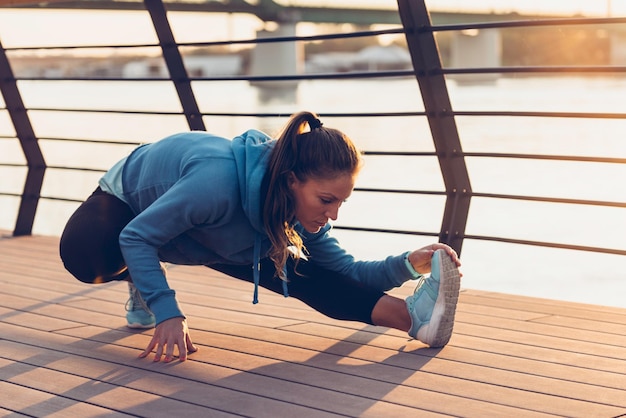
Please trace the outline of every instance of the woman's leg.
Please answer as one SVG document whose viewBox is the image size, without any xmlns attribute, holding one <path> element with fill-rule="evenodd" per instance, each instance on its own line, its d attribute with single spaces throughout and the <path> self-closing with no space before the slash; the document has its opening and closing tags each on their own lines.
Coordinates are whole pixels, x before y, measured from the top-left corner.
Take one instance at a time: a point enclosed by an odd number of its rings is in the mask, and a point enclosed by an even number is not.
<svg viewBox="0 0 626 418">
<path fill-rule="evenodd" d="M 385 294 L 374 307 L 372 313 L 372 321 L 374 325 L 398 329 L 404 331 L 408 331 L 413 323 L 409 314 L 405 300 Z"/>
<path fill-rule="evenodd" d="M 125 280 L 127 276 L 126 266 L 119 245 L 119 233 L 134 216 L 129 207 L 122 201 L 98 188 L 73 214 L 66 225 L 60 240 L 60 255 L 66 269 L 79 280 L 88 283 L 101 283 L 113 280 Z"/>
<path fill-rule="evenodd" d="M 358 321 L 369 324 L 384 325 L 375 323 L 373 316 L 374 309 L 381 299 L 392 298 L 379 291 L 370 289 L 347 277 L 335 272 L 319 267 L 312 263 L 300 261 L 294 273 L 293 261 L 290 261 L 287 266 L 289 279 L 288 286 L 289 295 L 307 304 L 319 312 L 335 319 Z M 283 294 L 282 282 L 279 278 L 274 277 L 275 269 L 272 261 L 264 258 L 261 262 L 261 269 L 260 286 L 279 294 Z M 221 264 L 208 266 L 214 269 L 234 277 L 251 282 L 253 281 L 252 269 L 250 265 L 226 265 Z M 394 305 L 389 314 L 394 314 L 398 306 Z M 386 302 L 383 306 L 387 306 Z"/>
<path fill-rule="evenodd" d="M 66 269 L 79 280 L 88 283 L 103 283 L 111 281 L 127 280 L 129 289 L 129 299 L 126 305 L 126 313 L 127 325 L 131 328 L 152 328 L 155 324 L 155 318 L 132 283 L 119 246 L 119 235 L 123 228 L 133 219 L 134 215 L 126 203 L 98 188 L 75 212 L 68 221 L 61 238 L 60 245 L 60 254 Z"/>
<path fill-rule="evenodd" d="M 407 331 L 411 337 L 418 339 L 432 347 L 440 347 L 446 345 L 451 337 L 459 291 L 460 276 L 455 264 L 441 249 L 433 255 L 431 274 L 418 287 L 413 295 L 404 300 L 362 286 L 355 281 L 342 275 L 322 268 L 308 262 L 299 263 L 297 269 L 300 275 L 293 273 L 293 263 L 288 263 L 289 293 L 323 314 L 336 319 L 350 320 Z M 279 279 L 273 277 L 275 269 L 271 260 L 262 260 L 260 285 L 277 293 L 282 293 L 282 284 Z M 252 282 L 252 266 L 210 266 L 227 274 Z"/>
</svg>

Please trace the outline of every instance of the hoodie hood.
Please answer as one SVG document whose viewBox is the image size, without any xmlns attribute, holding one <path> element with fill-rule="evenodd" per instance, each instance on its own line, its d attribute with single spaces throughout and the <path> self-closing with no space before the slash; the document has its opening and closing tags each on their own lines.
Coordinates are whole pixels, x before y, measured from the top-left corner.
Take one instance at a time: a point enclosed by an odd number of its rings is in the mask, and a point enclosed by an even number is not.
<svg viewBox="0 0 626 418">
<path fill-rule="evenodd" d="M 250 222 L 256 231 L 263 234 L 265 233 L 262 215 L 262 206 L 264 197 L 261 192 L 263 179 L 267 171 L 271 152 L 276 141 L 263 132 L 256 130 L 249 130 L 239 136 L 235 137 L 232 141 L 232 148 L 235 160 L 240 190 L 240 196 L 243 209 Z"/>
<path fill-rule="evenodd" d="M 265 232 L 263 220 L 263 206 L 262 183 L 267 172 L 271 150 L 276 142 L 264 133 L 256 130 L 250 130 L 232 140 L 232 144 L 240 190 L 240 197 L 243 209 L 251 224 L 257 232 L 255 239 L 253 255 L 253 281 L 254 285 L 253 300 L 254 304 L 258 303 L 258 292 L 260 277 L 261 242 Z M 287 283 L 283 281 L 283 288 L 284 296 L 288 297 Z"/>
</svg>

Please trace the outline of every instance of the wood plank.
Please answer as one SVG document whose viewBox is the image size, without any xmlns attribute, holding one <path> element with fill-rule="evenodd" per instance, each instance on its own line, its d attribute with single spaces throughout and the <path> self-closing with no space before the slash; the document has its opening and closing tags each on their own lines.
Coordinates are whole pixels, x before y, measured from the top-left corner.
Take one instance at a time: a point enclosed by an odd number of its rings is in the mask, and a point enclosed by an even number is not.
<svg viewBox="0 0 626 418">
<path fill-rule="evenodd" d="M 211 345 L 215 346 L 217 341 L 220 341 L 219 348 L 232 356 L 234 352 L 243 351 L 246 353 L 251 353 L 257 356 L 256 361 L 269 353 L 274 353 L 272 358 L 277 358 L 276 351 L 281 354 L 285 353 L 286 358 L 278 357 L 279 360 L 310 364 L 310 350 L 308 349 L 301 352 L 302 355 L 294 356 L 299 352 L 295 351 L 292 346 L 295 343 L 290 341 L 290 346 L 286 346 L 277 342 L 276 347 L 264 347 L 265 343 L 249 330 L 239 333 L 246 336 L 237 338 L 232 335 L 219 335 L 214 333 L 210 333 L 210 337 Z M 489 388 L 477 391 L 482 395 L 486 394 L 491 396 L 490 401 L 506 398 L 507 402 L 511 402 L 514 397 L 511 393 L 496 386 L 495 388 Z M 467 388 L 463 388 L 463 381 L 445 382 L 436 382 L 427 389 L 436 391 L 439 386 L 444 387 L 453 387 L 461 391 L 467 390 Z M 472 370 L 472 366 L 455 365 L 453 368 L 457 374 L 462 368 L 469 369 L 467 373 L 471 380 L 477 375 L 485 375 L 487 371 L 480 371 Z M 550 381 L 542 384 L 528 377 L 526 380 L 530 380 L 526 385 L 526 390 L 532 391 L 534 388 L 541 387 L 549 388 L 555 384 Z M 528 402 L 533 400 L 533 395 L 522 391 L 517 397 L 517 404 L 514 406 L 520 407 Z M 384 372 L 381 370 L 376 370 L 364 376 L 370 379 L 374 379 L 382 375 L 389 375 L 390 372 Z M 566 385 L 562 385 L 562 390 L 557 396 L 571 396 L 572 387 Z M 569 400 L 567 406 L 559 405 L 557 401 L 557 408 L 573 407 L 584 410 L 586 409 L 578 405 L 571 406 Z M 411 370 L 411 364 L 405 361 L 402 365 L 403 370 Z M 614 391 L 613 397 L 618 399 L 622 397 L 622 391 Z M 218 352 L 210 351 L 210 358 L 218 358 Z M 303 346 L 310 346 L 312 341 L 306 341 L 301 344 Z M 70 330 L 70 332 L 79 332 L 85 328 L 78 328 Z M 584 393 L 589 393 L 589 388 L 579 388 Z M 114 341 L 99 341 L 107 343 L 119 343 L 117 339 Z M 324 376 L 322 376 L 319 381 L 331 380 Z M 339 391 L 345 390 L 345 388 L 338 387 L 334 390 Z M 401 381 L 407 382 L 407 377 L 402 376 Z M 357 362 L 353 360 L 349 364 L 359 364 L 362 362 Z M 234 364 L 242 362 L 236 359 L 232 361 Z M 610 394 L 610 389 L 604 391 L 605 395 Z M 534 403 L 540 404 L 544 402 L 541 399 Z M 281 337 L 276 337 L 276 341 L 284 339 Z M 260 364 L 256 367 L 265 367 L 265 364 Z M 471 386 L 477 386 L 475 379 Z M 429 381 L 437 380 L 429 376 Z M 286 376 L 273 376 L 280 379 Z M 597 410 L 598 406 L 594 405 L 593 410 Z M 307 375 L 310 377 L 312 373 L 308 371 Z M 551 401 L 550 405 L 555 404 L 555 401 Z M 322 352 L 322 347 L 316 349 Z M 226 365 L 232 362 L 227 360 Z M 592 391 L 590 396 L 595 397 Z M 372 365 L 368 363 L 370 370 Z M 334 376 L 333 381 L 338 380 Z M 593 399 L 586 400 L 593 402 Z M 433 373 L 432 369 L 428 373 Z M 417 380 L 421 382 L 422 378 Z M 367 347 L 370 352 L 371 348 Z M 249 363 L 250 359 L 245 362 Z M 198 339 L 196 336 L 196 344 Z M 385 356 L 389 356 L 388 352 Z"/>
<path fill-rule="evenodd" d="M 83 408 L 87 405 L 101 407 L 100 413 L 113 413 L 122 412 L 134 415 L 161 417 L 171 416 L 171 410 L 182 416 L 229 416 L 217 411 L 187 402 L 182 402 L 167 396 L 159 396 L 146 392 L 136 390 L 117 384 L 112 384 L 102 380 L 95 381 L 70 373 L 64 373 L 44 367 L 40 367 L 22 363 L 14 363 L 0 359 L 0 380 L 48 394 L 55 394 L 55 400 L 62 399 L 64 405 L 70 404 Z M 38 415 L 47 415 L 55 407 L 51 405 L 42 405 L 39 401 L 37 407 Z M 67 411 L 64 406 L 64 413 L 72 414 L 71 410 Z M 161 384 L 157 378 L 152 384 Z M 29 409 L 34 405 L 29 402 Z M 26 408 L 19 408 L 23 413 Z"/>
<path fill-rule="evenodd" d="M 22 414 L 18 412 L 9 410 L 4 408 L 0 407 L 0 417 L 4 418 L 7 417 L 15 418 L 24 417 L 28 417 L 28 415 Z M 7 390 L 7 396 L 11 396 L 11 392 Z M 90 416 L 86 414 L 82 416 Z"/>
<path fill-rule="evenodd" d="M 610 323 L 599 321 L 592 317 L 586 319 L 574 318 L 558 315 L 551 315 L 537 318 L 530 320 L 533 322 L 560 327 L 564 328 L 568 328 L 581 331 L 598 331 L 604 333 L 613 335 L 617 337 L 621 337 L 626 336 L 626 323 Z M 615 343 L 612 339 L 610 343 Z"/>
<path fill-rule="evenodd" d="M 241 322 L 245 323 L 246 315 L 237 315 L 231 316 L 227 310 L 222 310 L 222 319 L 220 320 L 226 321 Z M 88 306 L 92 303 L 87 299 L 81 299 L 77 302 L 68 302 L 72 306 L 76 306 L 80 307 L 82 305 Z M 100 323 L 104 324 L 109 323 L 110 319 L 102 319 L 100 314 L 96 314 L 95 318 L 91 322 L 96 324 Z M 207 318 L 215 317 L 215 315 L 208 314 L 210 315 L 198 315 L 198 317 L 209 317 Z M 115 310 L 109 310 L 105 307 L 104 311 L 115 312 Z M 112 306 L 118 309 L 118 313 L 120 311 L 119 307 L 114 304 Z M 80 314 L 81 310 L 76 310 L 76 315 Z M 116 323 L 122 323 L 122 319 L 118 319 Z M 266 324 L 265 319 L 259 323 L 262 324 Z M 220 311 L 216 309 L 211 311 L 217 313 Z M 257 318 L 259 316 L 254 314 L 253 318 Z M 305 328 L 310 328 L 310 326 L 305 326 Z M 68 314 L 71 318 L 72 314 Z M 275 327 L 275 324 L 270 325 Z M 512 354 L 511 352 L 506 354 Z M 97 322 L 100 320 L 102 322 Z"/>
<path fill-rule="evenodd" d="M 8 392 L 16 391 L 15 402 L 10 405 L 0 398 L 0 417 L 5 411 L 34 416 L 49 406 L 63 405 L 49 411 L 60 416 L 70 410 L 81 416 L 94 416 L 113 411 L 143 416 L 156 416 L 171 407 L 212 416 L 366 416 L 381 417 L 446 415 L 461 416 L 619 416 L 626 413 L 626 336 L 626 309 L 563 302 L 465 289 L 461 294 L 453 337 L 447 347 L 436 351 L 408 338 L 404 332 L 352 322 L 336 321 L 319 314 L 297 300 L 261 290 L 261 304 L 250 304 L 251 285 L 203 267 L 171 266 L 167 276 L 188 315 L 193 340 L 201 349 L 186 362 L 166 364 L 136 358 L 151 338 L 152 331 L 132 331 L 125 327 L 123 306 L 128 294 L 124 283 L 91 286 L 80 283 L 62 268 L 56 237 L 0 238 L 0 377 Z M 412 282 L 392 292 L 402 298 L 414 291 Z"/>
<path fill-rule="evenodd" d="M 258 361 L 262 357 L 264 352 L 272 353 L 289 351 L 289 347 L 277 343 L 275 347 L 271 347 L 265 350 L 262 346 L 262 342 L 255 340 L 250 337 L 243 337 L 239 339 L 235 339 L 231 336 L 221 336 L 213 333 L 210 337 L 211 344 L 214 346 L 218 338 L 230 345 L 221 349 L 230 356 L 242 349 L 240 347 L 250 341 L 251 346 L 244 352 L 249 352 L 258 353 L 257 358 L 252 360 Z M 282 359 L 283 360 L 301 362 L 306 362 L 306 358 L 311 355 L 311 351 L 307 350 L 302 353 L 305 356 L 296 358 Z M 103 341 L 99 339 L 98 341 L 108 343 L 128 344 L 128 339 L 122 340 L 117 336 L 111 341 Z M 66 332 L 79 333 L 86 328 L 70 328 Z M 319 384 L 322 385 L 326 380 L 336 381 L 337 378 L 329 379 L 322 377 Z M 219 356 L 214 352 L 210 350 L 210 357 L 212 360 Z M 236 364 L 239 362 L 230 360 L 225 363 L 228 365 L 232 363 Z M 333 389 L 340 392 L 346 389 L 337 387 Z M 348 384 L 349 387 L 360 387 L 361 385 Z M 309 379 L 311 375 L 310 371 L 305 374 Z M 30 320 L 25 322 L 37 323 L 37 321 Z M 256 367 L 264 367 L 266 364 L 261 364 Z M 242 333 L 250 335 L 250 332 L 246 331 Z M 144 344 L 138 345 L 141 347 L 147 343 L 147 338 Z M 248 364 L 251 360 L 246 360 L 245 363 Z M 405 380 L 405 375 L 403 375 L 401 380 Z M 489 409 L 493 409 L 494 406 L 490 406 Z M 278 341 L 283 338 L 277 337 Z M 465 404 L 464 408 L 470 407 Z M 419 398 L 412 397 L 414 400 Z M 409 367 L 405 370 L 411 370 Z M 199 343 L 202 344 L 202 339 Z M 461 411 L 456 411 L 457 414 Z M 197 359 L 197 356 L 193 356 Z"/>
<path fill-rule="evenodd" d="M 2 403 L 4 406 L 0 411 L 6 411 L 7 413 L 0 413 L 0 416 L 26 416 L 31 417 L 35 416 L 58 417 L 76 416 L 79 417 L 97 417 L 105 415 L 115 414 L 121 416 L 132 416 L 121 411 L 117 411 L 91 404 L 70 399 L 51 393 L 34 389 L 29 387 L 0 380 L 0 393 L 2 393 Z"/>
<path fill-rule="evenodd" d="M 574 318 L 586 319 L 591 316 L 598 320 L 613 323 L 623 323 L 626 319 L 626 309 L 622 308 L 610 307 L 570 302 L 564 302 L 538 298 L 533 298 L 517 295 L 513 295 L 509 298 L 504 295 L 493 293 L 487 293 L 483 291 L 474 291 L 462 295 L 465 304 L 506 308 L 550 315 L 557 315 L 568 316 Z"/>
<path fill-rule="evenodd" d="M 604 328 L 604 322 L 596 321 L 595 329 L 582 329 L 574 327 L 556 326 L 539 320 L 527 321 L 520 321 L 481 315 L 475 315 L 467 313 L 459 315 L 461 323 L 501 330 L 527 334 L 531 338 L 537 340 L 541 337 L 546 336 L 554 337 L 563 340 L 567 340 L 566 344 L 578 343 L 597 346 L 603 346 L 602 352 L 606 352 L 607 357 L 612 355 L 618 358 L 626 358 L 626 339 L 626 335 L 621 335 L 611 332 Z M 570 321 L 576 321 L 579 319 L 573 318 L 569 318 Z M 614 328 L 614 324 L 608 323 L 609 327 Z"/>
<path fill-rule="evenodd" d="M 194 356 L 193 360 L 183 363 L 155 364 L 147 360 L 138 360 L 134 357 L 123 356 L 123 351 L 128 354 L 129 348 L 113 344 L 101 344 L 87 339 L 56 335 L 43 341 L 47 351 L 58 350 L 58 358 L 65 367 L 69 367 L 72 374 L 92 374 L 91 379 L 101 375 L 108 380 L 109 373 L 100 369 L 107 365 L 95 364 L 96 360 L 114 363 L 117 371 L 121 362 L 133 367 L 132 378 L 122 382 L 125 386 L 134 387 L 138 384 L 137 369 L 153 374 L 158 381 L 143 382 L 140 389 L 164 395 L 163 390 L 171 397 L 190 396 L 196 401 L 219 402 L 221 407 L 233 413 L 238 413 L 249 416 L 265 416 L 269 417 L 282 416 L 333 416 L 333 409 L 343 410 L 350 415 L 357 411 L 374 411 L 384 412 L 383 416 L 403 416 L 415 410 L 374 398 L 355 396 L 321 387 L 299 383 L 290 379 L 280 380 L 254 370 L 247 372 L 232 367 L 223 367 L 199 360 Z M 14 327 L 14 331 L 24 339 L 26 344 L 37 344 L 41 341 L 42 335 L 35 339 L 21 332 L 22 328 Z M 68 354 L 87 357 L 74 370 L 75 362 L 65 362 Z M 37 360 L 40 356 L 27 354 L 23 362 Z M 177 386 L 169 383 L 172 378 L 179 378 L 185 380 Z M 57 362 L 44 361 L 47 367 L 57 367 Z M 198 392 L 188 390 L 191 383 Z M 172 392 L 171 385 L 182 389 Z M 226 388 L 232 392 L 230 395 L 223 393 Z M 94 329 L 95 333 L 102 333 L 102 329 Z M 18 356 L 21 351 L 17 350 L 12 356 Z M 7 331 L 6 327 L 0 325 L 3 332 Z M 97 371 L 90 371 L 97 365 Z M 207 355 L 216 354 L 207 351 Z M 307 404 L 306 408 L 298 404 Z M 248 364 L 248 368 L 256 366 Z"/>
<path fill-rule="evenodd" d="M 132 390 L 137 393 L 134 402 L 147 405 L 145 410 L 137 411 L 138 416 L 153 416 L 152 403 L 156 398 L 185 403 L 194 406 L 200 415 L 184 413 L 184 409 L 165 409 L 164 414 L 175 412 L 177 416 L 229 416 L 233 414 L 254 415 L 262 417 L 272 417 L 277 410 L 292 416 L 299 414 L 314 417 L 334 416 L 333 414 L 313 408 L 303 408 L 283 401 L 227 388 L 219 382 L 237 375 L 234 371 L 223 368 L 218 370 L 189 363 L 161 364 L 156 365 L 146 361 L 132 360 L 124 363 L 122 352 L 129 350 L 111 345 L 102 346 L 93 357 L 82 357 L 80 348 L 85 341 L 65 338 L 57 339 L 61 344 L 48 341 L 45 349 L 18 343 L 12 345 L 4 344 L 3 349 L 18 357 L 23 364 L 27 364 L 39 370 L 76 376 L 91 382 L 89 386 L 100 387 L 99 396 L 107 391 L 115 392 L 116 397 L 120 389 Z M 176 373 L 163 373 L 163 369 L 176 367 Z M 188 375 L 183 371 L 185 367 L 196 374 Z M 88 394 L 80 396 L 91 401 L 92 397 Z M 198 372 L 203 372 L 206 378 L 202 378 Z M 70 359 L 67 354 L 74 354 Z M 56 388 L 48 388 L 50 392 Z M 255 383 L 252 377 L 250 383 Z"/>
</svg>

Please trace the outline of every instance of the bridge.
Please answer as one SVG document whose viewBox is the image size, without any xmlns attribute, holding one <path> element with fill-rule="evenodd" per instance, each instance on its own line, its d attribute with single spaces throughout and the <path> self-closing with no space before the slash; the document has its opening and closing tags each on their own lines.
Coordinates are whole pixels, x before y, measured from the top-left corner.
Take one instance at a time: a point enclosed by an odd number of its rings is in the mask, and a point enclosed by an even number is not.
<svg viewBox="0 0 626 418">
<path fill-rule="evenodd" d="M 391 9 L 382 7 L 357 8 L 338 5 L 332 8 L 294 2 L 287 6 L 272 0 L 257 0 L 253 2 L 244 0 L 176 0 L 165 3 L 167 10 L 181 12 L 229 13 L 251 14 L 266 22 L 276 22 L 279 26 L 273 31 L 262 30 L 256 36 L 260 38 L 296 36 L 296 25 L 301 22 L 316 23 L 347 23 L 362 26 L 377 24 L 400 25 L 400 19 L 396 8 Z M 581 16 L 570 16 L 542 14 L 522 14 L 514 12 L 503 13 L 463 11 L 444 11 L 430 10 L 430 16 L 433 26 L 442 27 L 452 33 L 450 68 L 497 67 L 501 65 L 502 45 L 501 30 L 488 27 L 490 22 L 507 22 L 563 19 L 571 21 Z M 264 43 L 257 45 L 252 64 L 252 74 L 261 76 L 271 74 L 294 74 L 301 65 L 302 55 L 292 41 L 279 43 Z M 59 9 L 126 10 L 145 10 L 145 3 L 141 0 L 52 0 L 35 4 L 30 0 L 8 0 L 0 2 L 1 7 L 17 7 Z M 606 32 L 610 39 L 611 64 L 621 65 L 626 61 L 626 31 L 622 25 L 606 25 L 601 22 L 595 26 Z M 480 29 L 462 30 L 463 25 L 478 24 L 484 26 Z M 491 78 L 495 75 L 481 76 Z"/>
<path fill-rule="evenodd" d="M 282 5 L 273 0 L 257 0 L 253 2 L 244 0 L 175 0 L 166 2 L 166 6 L 169 11 L 221 13 L 234 13 L 253 14 L 263 21 L 286 22 L 335 23 L 348 23 L 358 25 L 385 24 L 401 24 L 396 8 L 373 7 L 369 8 L 310 6 L 298 5 L 297 0 L 288 6 Z M 31 0 L 6 0 L 0 2 L 0 7 L 18 7 L 55 9 L 108 10 L 144 10 L 145 6 L 143 0 L 51 0 L 35 3 Z M 430 14 L 433 25 L 443 25 L 464 24 L 474 22 L 484 22 L 543 19 L 547 18 L 568 17 L 572 16 L 540 14 L 520 14 L 515 12 L 503 13 L 495 13 L 464 11 L 443 11 L 431 10 Z"/>
</svg>

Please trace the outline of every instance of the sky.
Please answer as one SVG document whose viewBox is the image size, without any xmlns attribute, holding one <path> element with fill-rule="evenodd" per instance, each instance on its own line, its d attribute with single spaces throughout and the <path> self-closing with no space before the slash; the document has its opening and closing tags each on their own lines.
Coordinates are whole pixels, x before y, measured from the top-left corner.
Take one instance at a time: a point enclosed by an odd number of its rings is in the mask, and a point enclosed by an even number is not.
<svg viewBox="0 0 626 418">
<path fill-rule="evenodd" d="M 0 8 L 0 41 L 5 48 L 31 46 L 51 46 L 143 43 L 152 44 L 156 42 L 155 36 L 148 14 L 142 11 L 127 12 L 95 11 L 35 10 Z M 430 0 L 426 2 L 430 10 L 454 10 L 488 12 L 497 12 L 542 13 L 570 15 L 581 13 L 597 16 L 606 16 L 609 12 L 614 16 L 626 16 L 626 0 Z M 169 17 L 178 42 L 195 42 L 234 39 L 251 39 L 256 37 L 256 30 L 262 29 L 262 23 L 253 17 L 244 15 L 225 17 L 221 15 L 198 13 L 170 13 Z M 369 8 L 374 7 L 397 8 L 396 0 L 280 0 L 281 3 L 355 7 Z"/>
</svg>

